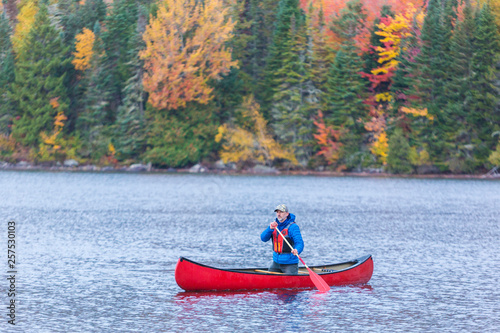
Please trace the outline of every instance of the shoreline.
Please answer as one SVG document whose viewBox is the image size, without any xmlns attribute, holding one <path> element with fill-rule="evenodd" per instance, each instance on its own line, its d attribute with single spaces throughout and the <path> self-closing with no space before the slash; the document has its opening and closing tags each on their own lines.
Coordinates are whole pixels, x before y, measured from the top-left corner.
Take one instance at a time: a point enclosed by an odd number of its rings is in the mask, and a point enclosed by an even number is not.
<svg viewBox="0 0 500 333">
<path fill-rule="evenodd" d="M 240 170 L 230 169 L 208 168 L 198 165 L 188 168 L 172 168 L 164 169 L 154 168 L 150 165 L 138 164 L 133 164 L 129 166 L 101 166 L 91 165 L 53 166 L 33 165 L 28 163 L 12 164 L 4 162 L 0 162 L 0 171 L 22 171 L 57 172 L 83 172 L 106 173 L 134 173 L 157 174 L 195 174 L 218 175 L 232 175 L 236 176 L 240 175 L 261 176 L 302 176 L 325 177 L 337 177 L 404 178 L 429 179 L 477 179 L 500 180 L 500 172 L 495 170 L 486 174 L 475 174 L 471 175 L 463 174 L 438 174 L 434 173 L 424 174 L 394 174 L 383 172 L 346 172 L 326 171 L 304 170 L 280 170 L 272 168 L 260 169 L 253 168 Z"/>
</svg>

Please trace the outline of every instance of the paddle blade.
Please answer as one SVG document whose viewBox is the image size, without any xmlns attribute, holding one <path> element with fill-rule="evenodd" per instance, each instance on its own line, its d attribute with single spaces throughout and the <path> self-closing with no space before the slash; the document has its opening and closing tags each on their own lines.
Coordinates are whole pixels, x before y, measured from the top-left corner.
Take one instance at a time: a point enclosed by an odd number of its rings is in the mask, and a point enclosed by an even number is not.
<svg viewBox="0 0 500 333">
<path fill-rule="evenodd" d="M 316 287 L 320 292 L 326 292 L 330 290 L 330 286 L 316 273 L 311 270 L 311 269 L 307 267 L 307 269 L 309 273 L 309 275 L 312 281 Z"/>
</svg>

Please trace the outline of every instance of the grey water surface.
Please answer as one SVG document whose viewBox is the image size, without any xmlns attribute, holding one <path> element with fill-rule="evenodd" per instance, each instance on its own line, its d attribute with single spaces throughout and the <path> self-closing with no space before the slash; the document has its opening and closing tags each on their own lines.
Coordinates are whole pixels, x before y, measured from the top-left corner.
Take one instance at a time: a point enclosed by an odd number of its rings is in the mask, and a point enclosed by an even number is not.
<svg viewBox="0 0 500 333">
<path fill-rule="evenodd" d="M 256 330 L 286 332 L 494 332 L 500 329 L 500 207 L 500 181 L 482 180 L 284 176 L 228 176 L 221 175 L 31 172 L 0 171 L 0 250 L 0 303 L 0 331 L 27 332 L 251 332 Z M 260 234 L 274 217 L 273 207 L 284 202 L 297 217 L 305 243 L 303 258 L 308 265 L 342 262 L 372 253 L 374 261 L 374 275 L 367 285 L 336 287 L 324 295 L 312 290 L 282 290 L 188 293 L 177 287 L 174 276 L 175 265 L 180 256 L 216 267 L 266 267 L 271 261 L 271 245 L 260 241 Z M 16 222 L 16 326 L 8 324 L 7 221 Z"/>
</svg>

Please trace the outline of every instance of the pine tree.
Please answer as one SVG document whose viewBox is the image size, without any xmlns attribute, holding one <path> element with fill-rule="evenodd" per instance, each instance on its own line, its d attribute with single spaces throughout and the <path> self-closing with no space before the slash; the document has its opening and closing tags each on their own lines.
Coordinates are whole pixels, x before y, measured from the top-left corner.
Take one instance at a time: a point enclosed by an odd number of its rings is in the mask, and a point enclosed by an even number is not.
<svg viewBox="0 0 500 333">
<path fill-rule="evenodd" d="M 235 21 L 237 22 L 235 28 L 234 37 L 230 43 L 233 50 L 233 59 L 239 60 L 239 71 L 233 68 L 228 77 L 234 77 L 235 74 L 239 78 L 234 78 L 230 81 L 237 82 L 240 80 L 245 83 L 242 88 L 247 91 L 243 95 L 254 94 L 260 95 L 261 83 L 265 75 L 264 71 L 269 51 L 270 45 L 272 41 L 273 28 L 276 18 L 276 10 L 278 2 L 274 0 L 245 0 L 239 4 L 235 11 L 239 14 Z M 240 99 L 238 103 L 242 103 Z"/>
<path fill-rule="evenodd" d="M 265 69 L 265 79 L 263 83 L 261 98 L 262 101 L 261 106 L 263 114 L 266 119 L 270 118 L 269 111 L 271 106 L 273 95 L 276 90 L 278 82 L 277 78 L 279 71 L 283 64 L 285 55 L 290 51 L 290 48 L 293 44 L 291 40 L 290 30 L 293 25 L 296 30 L 305 25 L 305 17 L 303 11 L 300 9 L 298 0 L 280 0 L 276 19 L 276 23 L 273 36 L 273 41 L 270 47 Z"/>
<path fill-rule="evenodd" d="M 61 22 L 64 32 L 64 40 L 66 44 L 73 44 L 75 35 L 81 32 L 84 27 L 90 30 L 94 29 L 96 22 L 103 22 L 106 16 L 107 6 L 103 0 L 87 0 L 83 2 L 76 2 L 73 0 L 60 0 L 56 3 L 61 13 Z"/>
<path fill-rule="evenodd" d="M 283 56 L 283 65 L 275 74 L 274 84 L 276 88 L 273 96 L 271 114 L 273 121 L 273 127 L 276 135 L 285 146 L 294 151 L 296 157 L 301 166 L 305 166 L 313 154 L 313 108 L 319 101 L 319 91 L 314 86 L 312 81 L 311 64 L 307 31 L 305 25 L 297 28 L 292 23 L 287 40 L 292 45 L 285 45 L 286 52 Z"/>
<path fill-rule="evenodd" d="M 217 124 L 214 120 L 213 111 L 213 104 L 202 105 L 194 103 L 190 103 L 184 108 L 180 108 L 166 112 L 160 112 L 152 108 L 149 103 L 146 109 L 146 117 L 148 122 L 147 135 L 147 149 L 143 156 L 145 161 L 161 167 L 182 167 L 200 162 L 204 158 L 211 152 L 215 150 L 216 146 L 214 139 L 217 132 Z"/>
<path fill-rule="evenodd" d="M 415 86 L 420 75 L 419 68 L 416 64 L 416 58 L 420 52 L 421 41 L 420 37 L 420 29 L 414 17 L 410 31 L 410 34 L 401 40 L 400 53 L 395 60 L 399 63 L 392 79 L 391 91 L 394 97 L 392 108 L 392 112 L 388 115 L 393 118 L 398 117 L 398 112 L 402 106 L 407 106 L 413 102 L 416 98 L 416 91 L 412 88 Z M 397 125 L 405 131 L 409 131 L 409 126 L 404 119 L 399 119 Z"/>
<path fill-rule="evenodd" d="M 10 39 L 11 35 L 11 30 L 8 19 L 4 13 L 0 13 L 0 18 L 0 135 L 5 134 L 9 134 L 10 132 L 8 125 L 12 122 L 12 111 L 13 106 L 10 99 L 8 97 L 8 93 L 10 86 L 15 79 L 14 72 L 14 56 Z"/>
<path fill-rule="evenodd" d="M 127 52 L 134 43 L 134 38 L 136 34 L 138 14 L 138 9 L 134 0 L 119 0 L 113 2 L 113 6 L 111 11 L 103 23 L 106 29 L 102 31 L 102 37 L 104 48 L 104 57 L 101 58 L 103 71 L 102 70 L 98 85 L 107 97 L 103 105 L 95 105 L 94 107 L 99 108 L 105 115 L 105 121 L 111 123 L 116 119 L 116 114 L 118 107 L 122 102 L 123 97 L 121 93 L 124 87 L 125 82 L 132 76 L 130 62 L 134 55 Z"/>
<path fill-rule="evenodd" d="M 438 115 L 444 104 L 444 95 L 443 86 L 447 77 L 446 64 L 445 60 L 447 57 L 446 42 L 445 37 L 449 36 L 449 32 L 445 27 L 443 23 L 444 17 L 441 1 L 447 0 L 430 0 L 428 4 L 427 11 L 422 29 L 421 40 L 422 44 L 421 51 L 416 59 L 416 66 L 421 67 L 419 81 L 417 87 L 418 95 L 423 103 L 427 105 L 432 115 Z"/>
<path fill-rule="evenodd" d="M 344 135 L 339 140 L 342 145 L 340 160 L 348 169 L 361 168 L 367 161 L 367 150 L 364 146 L 364 135 L 366 131 L 364 126 L 369 110 L 365 103 L 366 83 L 361 74 L 363 67 L 363 61 L 354 43 L 354 39 L 358 34 L 364 22 L 363 5 L 359 2 L 351 2 L 338 20 L 333 22 L 333 30 L 343 38 L 340 49 L 337 53 L 333 64 L 329 72 L 327 93 L 329 98 L 327 108 L 324 112 L 327 125 L 332 125 L 336 128 L 343 128 Z"/>
<path fill-rule="evenodd" d="M 133 62 L 137 60 L 137 34 L 138 8 L 133 0 L 120 0 L 114 2 L 108 15 L 101 22 L 95 21 L 91 30 L 96 34 L 92 59 L 89 69 L 79 74 L 78 89 L 77 94 L 79 115 L 75 126 L 84 142 L 81 151 L 83 157 L 96 161 L 108 153 L 108 148 L 116 129 L 114 127 L 124 97 L 123 93 L 126 85 L 131 83 L 131 77 L 135 76 Z M 119 142 L 115 142 L 119 155 L 123 152 Z M 118 126 L 123 126 L 123 117 Z"/>
<path fill-rule="evenodd" d="M 15 138 L 25 146 L 36 147 L 40 141 L 40 135 L 42 131 L 51 132 L 54 117 L 59 111 L 68 112 L 67 108 L 69 104 L 67 96 L 67 81 L 66 72 L 70 65 L 71 59 L 67 56 L 70 48 L 63 45 L 59 32 L 52 26 L 49 18 L 46 4 L 42 3 L 36 16 L 34 26 L 28 36 L 26 51 L 18 55 L 18 59 L 15 64 L 15 81 L 11 86 L 10 98 L 16 103 L 16 112 L 12 131 Z M 54 100 L 58 102 L 50 104 Z"/>
<path fill-rule="evenodd" d="M 454 126 L 445 136 L 447 144 L 447 154 L 445 160 L 450 170 L 455 173 L 471 172 L 477 167 L 472 150 L 472 140 L 474 136 L 474 128 L 473 124 L 467 121 L 467 101 L 469 93 L 472 90 L 471 79 L 473 73 L 472 68 L 472 61 L 474 53 L 474 39 L 475 23 L 470 2 L 466 1 L 463 11 L 463 20 L 457 22 L 453 35 L 450 41 L 450 55 L 449 79 L 444 88 L 448 100 L 445 113 L 449 114 Z"/>
<path fill-rule="evenodd" d="M 470 87 L 470 95 L 467 101 L 467 122 L 473 125 L 475 132 L 475 136 L 473 141 L 475 145 L 474 154 L 477 161 L 481 163 L 485 163 L 488 156 L 495 147 L 497 139 L 491 135 L 500 129 L 500 114 L 498 110 L 497 105 L 499 98 L 499 90 L 494 84 L 496 79 L 495 74 L 497 62 L 499 58 L 500 48 L 498 31 L 489 4 L 485 3 L 479 12 L 476 19 L 477 27 L 475 31 L 474 54 L 472 58 L 472 75 Z"/>
<path fill-rule="evenodd" d="M 132 59 L 130 63 L 132 75 L 127 81 L 123 89 L 122 94 L 124 96 L 122 105 L 118 109 L 117 119 L 114 125 L 114 139 L 118 160 L 138 159 L 145 150 L 146 140 L 146 131 L 145 108 L 147 97 L 142 85 L 144 70 L 144 63 L 139 57 L 139 50 L 144 49 L 144 43 L 142 36 L 146 25 L 147 11 L 145 7 L 140 7 L 138 18 L 135 40 L 135 46 L 129 50 Z"/>
<path fill-rule="evenodd" d="M 449 40 L 452 28 L 450 15 L 452 15 L 451 5 L 446 5 L 447 1 L 454 0 L 429 0 L 427 12 L 422 29 L 421 39 L 422 43 L 421 51 L 416 58 L 412 74 L 415 79 L 414 94 L 419 97 L 419 107 L 428 109 L 429 114 L 434 117 L 434 121 L 426 126 L 423 130 L 423 141 L 428 144 L 431 158 L 442 170 L 447 168 L 444 162 L 447 146 L 445 134 L 451 131 L 453 126 L 452 116 L 446 112 L 447 98 L 445 94 L 445 87 L 449 79 Z"/>
<path fill-rule="evenodd" d="M 401 129 L 396 129 L 389 139 L 389 147 L 387 159 L 387 167 L 389 172 L 397 174 L 404 174 L 411 173 L 412 169 L 410 162 L 410 146 L 407 140 L 403 134 Z"/>
<path fill-rule="evenodd" d="M 318 103 L 317 108 L 322 109 L 326 109 L 326 95 L 328 80 L 328 73 L 335 57 L 335 53 L 333 52 L 331 42 L 329 42 L 327 33 L 328 31 L 324 15 L 324 10 L 322 5 L 318 8 L 314 7 L 311 1 L 307 17 L 310 39 L 310 50 L 311 64 L 310 68 L 312 84 L 317 90 L 319 100 Z"/>
</svg>

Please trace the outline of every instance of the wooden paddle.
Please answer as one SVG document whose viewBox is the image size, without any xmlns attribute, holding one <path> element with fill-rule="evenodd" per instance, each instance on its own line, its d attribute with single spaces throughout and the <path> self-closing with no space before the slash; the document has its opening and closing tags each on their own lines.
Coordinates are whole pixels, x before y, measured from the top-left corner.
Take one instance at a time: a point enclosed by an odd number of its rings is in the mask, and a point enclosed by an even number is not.
<svg viewBox="0 0 500 333">
<path fill-rule="evenodd" d="M 297 256 L 304 266 L 305 266 L 309 273 L 309 275 L 312 281 L 316 287 L 320 292 L 326 292 L 330 290 L 330 286 L 316 273 L 311 270 L 297 253 Z M 280 231 L 276 225 L 276 229 L 281 236 L 285 241 L 292 250 L 293 248 L 287 240 Z"/>
</svg>

